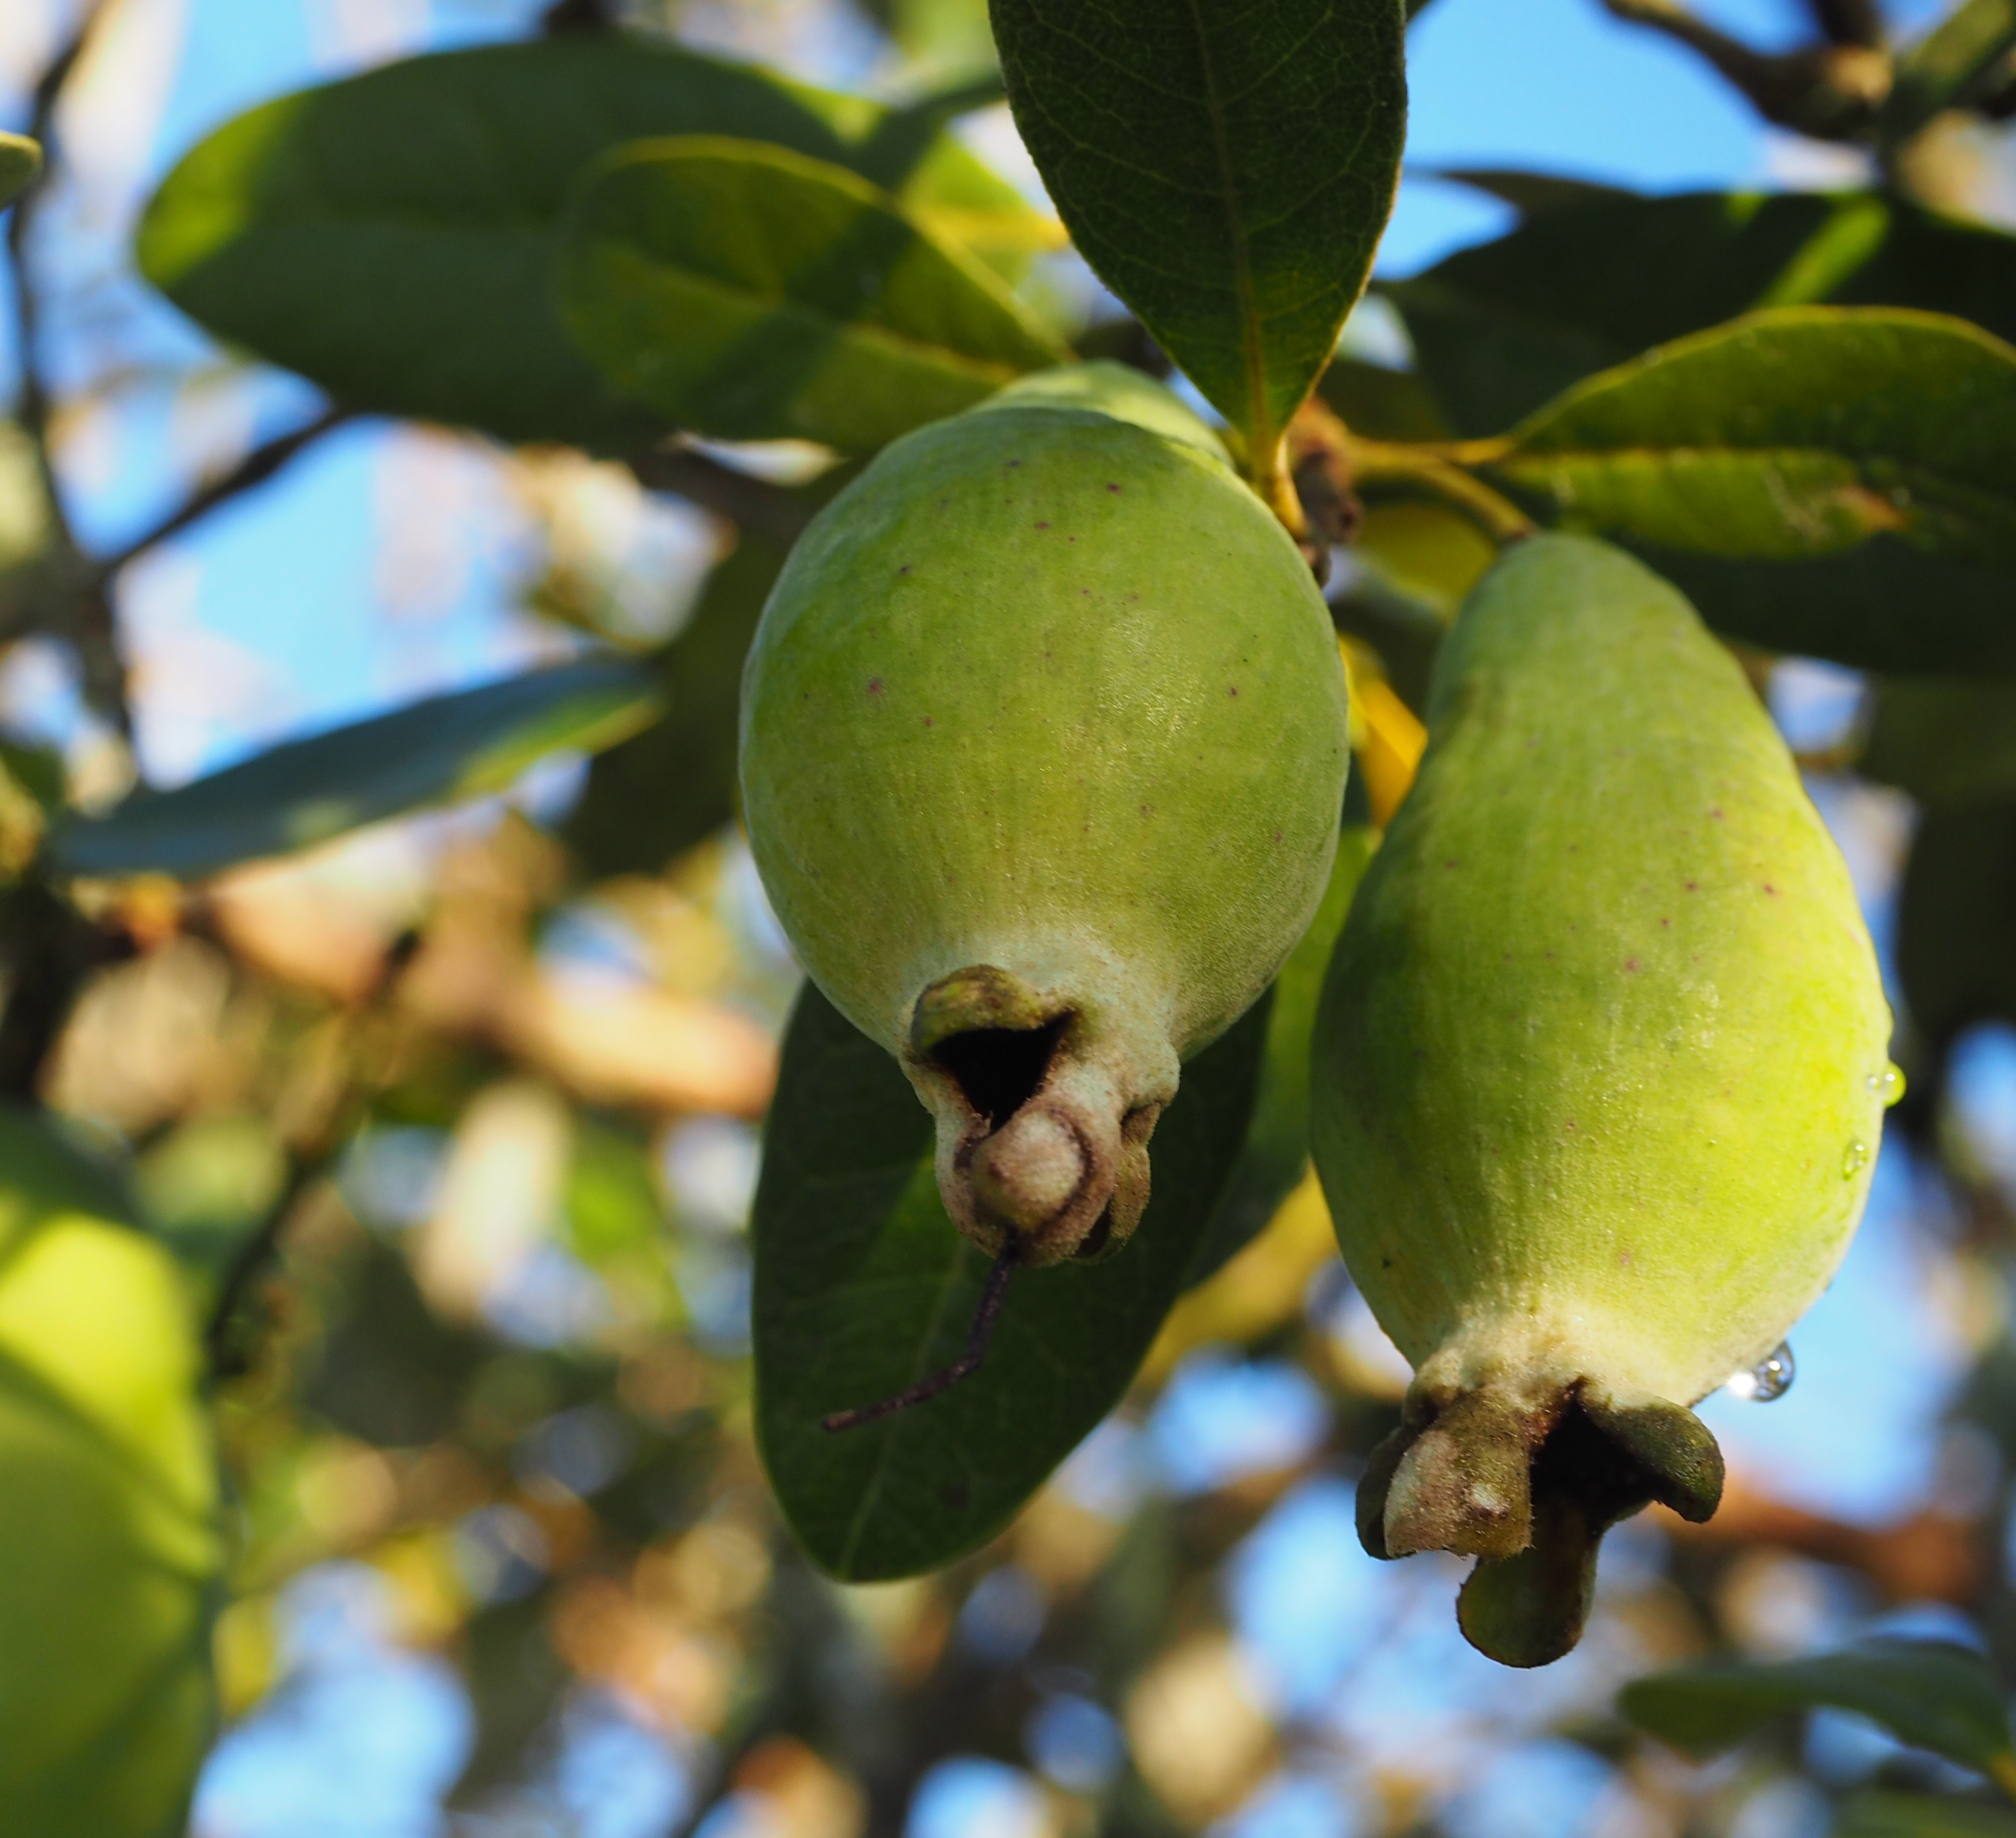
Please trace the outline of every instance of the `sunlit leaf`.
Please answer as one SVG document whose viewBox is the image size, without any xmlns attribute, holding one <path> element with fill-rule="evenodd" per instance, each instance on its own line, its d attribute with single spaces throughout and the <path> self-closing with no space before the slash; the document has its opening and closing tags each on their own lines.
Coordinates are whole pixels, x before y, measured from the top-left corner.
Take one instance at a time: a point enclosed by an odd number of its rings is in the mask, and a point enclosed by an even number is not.
<svg viewBox="0 0 2016 1838">
<path fill-rule="evenodd" d="M 839 166 L 748 141 L 693 138 L 635 142 L 590 169 L 567 216 L 558 273 L 563 313 L 572 335 L 610 379 L 677 425 L 720 438 L 805 438 L 855 451 L 870 451 L 909 429 L 969 407 L 1024 372 L 1060 361 L 1065 354 L 1026 318 L 991 273 L 913 224 L 883 192 Z"/>
<path fill-rule="evenodd" d="M 59 867 L 71 874 L 114 876 L 153 872 L 193 879 L 231 865 L 319 843 L 365 824 L 438 801 L 483 795 L 505 789 L 540 757 L 563 748 L 592 752 L 634 733 L 657 711 L 657 692 L 646 671 L 629 663 L 592 660 L 556 667 L 477 689 L 429 699 L 383 716 L 283 745 L 170 793 L 135 795 L 100 818 L 74 820 L 59 830 L 52 849 Z"/>
<path fill-rule="evenodd" d="M 264 104 L 219 128 L 182 159 L 149 206 L 138 236 L 140 264 L 147 278 L 211 332 L 308 377 L 348 406 L 478 428 L 510 441 L 559 441 L 619 452 L 662 434 L 662 419 L 608 386 L 565 336 L 551 292 L 554 222 L 571 182 L 587 163 L 623 142 L 671 134 L 729 135 L 758 139 L 846 167 L 920 209 L 1034 214 L 933 120 L 789 83 L 764 73 L 626 34 L 571 35 L 416 58 Z"/>
<path fill-rule="evenodd" d="M 1807 308 L 1764 312 L 1665 347 L 1581 384 L 1520 426 L 1491 471 L 1562 524 L 1604 534 L 1631 547 L 1689 593 L 1712 626 L 1762 646 L 1885 669 L 1929 671 L 2016 666 L 2016 349 L 1966 322 L 1939 315 L 1894 310 Z"/>
<path fill-rule="evenodd" d="M 1882 1641 L 1833 1654 L 1769 1665 L 1726 1661 L 1705 1664 L 1636 1681 L 1620 1694 L 1619 1707 L 1632 1721 L 1686 1752 L 1703 1755 L 1729 1746 L 1783 1713 L 1825 1706 L 1857 1712 L 1881 1724 L 1902 1741 L 1985 1772 L 2015 1766 L 2003 1688 L 1986 1660 L 1969 1649 L 1937 1642 Z"/>
<path fill-rule="evenodd" d="M 1098 0 L 992 0 L 992 18 L 1017 122 L 1079 251 L 1258 454 L 1268 454 L 1330 358 L 1344 321 L 1362 289 L 1391 205 L 1405 130 L 1404 16 L 1399 0 L 1266 0 L 1233 9 L 1161 1 L 1147 6 Z"/>
<path fill-rule="evenodd" d="M 41 150 L 37 142 L 23 136 L 0 131 L 0 208 L 9 204 L 34 179 L 41 166 Z"/>
<path fill-rule="evenodd" d="M 195 1333 L 178 1275 L 167 1254 L 133 1227 L 130 1205 L 115 1180 L 26 1113 L 0 1110 L 0 1826 L 20 1834 L 91 1833 L 92 1838 L 174 1838 L 182 1831 L 197 1767 L 213 1732 L 209 1641 L 221 1556 L 211 1432 L 196 1395 L 199 1365 Z"/>
<path fill-rule="evenodd" d="M 2005 338 L 2016 338 L 2016 236 L 1947 217 L 1897 196 L 1853 192 L 1800 194 L 1722 193 L 1556 198 L 1503 237 L 1455 254 L 1417 277 L 1381 287 L 1400 309 L 1414 346 L 1418 372 L 1456 433 L 1469 437 L 1499 433 L 1579 380 L 1649 349 L 1760 308 L 1816 304 L 1911 308 L 1954 314 Z"/>
<path fill-rule="evenodd" d="M 861 1581 L 914 1574 L 943 1565 L 993 1535 L 1121 1397 L 1184 1282 L 1246 1133 L 1267 1033 L 1265 1002 L 1184 1068 L 1180 1089 L 1152 1139 L 1153 1196 L 1133 1237 L 1111 1261 L 1018 1272 L 984 1366 L 952 1391 L 908 1412 L 836 1434 L 821 1427 L 823 1415 L 889 1397 L 959 1355 L 988 1270 L 987 1260 L 956 1232 L 940 1203 L 933 1167 L 931 1124 L 891 1055 L 857 1031 L 808 984 L 789 1028 L 754 1218 L 758 1432 L 763 1458 L 787 1518 L 811 1556 L 835 1576 Z"/>
</svg>

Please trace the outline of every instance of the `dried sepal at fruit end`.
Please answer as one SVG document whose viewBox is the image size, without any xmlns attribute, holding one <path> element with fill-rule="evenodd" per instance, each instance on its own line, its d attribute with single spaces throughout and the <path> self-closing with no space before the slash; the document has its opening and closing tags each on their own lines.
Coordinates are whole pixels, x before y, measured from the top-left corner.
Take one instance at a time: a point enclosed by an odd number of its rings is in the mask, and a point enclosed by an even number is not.
<svg viewBox="0 0 2016 1838">
<path fill-rule="evenodd" d="M 1737 667 L 1678 592 L 1627 555 L 1592 539 L 1544 534 L 1509 550 L 1472 593 L 1438 661 L 1422 768 L 1360 890 L 1326 981 L 1312 1062 L 1312 1146 L 1348 1267 L 1382 1325 L 1417 1369 L 1400 1430 L 1374 1454 L 1359 1492 L 1361 1537 L 1377 1556 L 1442 1548 L 1478 1556 L 1459 1613 L 1472 1643 L 1507 1664 L 1544 1664 L 1573 1646 L 1587 1615 L 1598 1539 L 1611 1523 L 1655 1500 L 1695 1521 L 1712 1514 L 1721 1492 L 1719 1451 L 1688 1406 L 1767 1355 L 1831 1279 L 1863 1209 L 1886 1097 L 1890 1016 L 1847 872 L 1775 729 Z"/>
<path fill-rule="evenodd" d="M 1293 542 L 1229 467 L 1211 433 L 1169 393 L 1139 374 L 1103 363 L 1042 372 L 972 411 L 895 442 L 808 529 L 767 606 L 744 678 L 741 765 L 745 817 L 763 883 L 809 975 L 839 1010 L 895 1053 L 937 1123 L 938 1179 L 952 1218 L 983 1248 L 1036 1264 L 1101 1254 L 1125 1241 L 1148 1197 L 1150 1138 L 1187 1058 L 1223 1032 L 1264 991 L 1320 901 L 1336 843 L 1348 752 L 1345 684 L 1328 613 Z"/>
</svg>

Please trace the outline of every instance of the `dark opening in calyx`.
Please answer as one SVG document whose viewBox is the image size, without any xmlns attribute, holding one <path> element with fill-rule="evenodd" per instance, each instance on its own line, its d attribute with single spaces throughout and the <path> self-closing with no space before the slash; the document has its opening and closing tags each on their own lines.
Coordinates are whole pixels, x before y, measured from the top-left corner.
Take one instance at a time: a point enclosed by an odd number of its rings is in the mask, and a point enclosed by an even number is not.
<svg viewBox="0 0 2016 1838">
<path fill-rule="evenodd" d="M 1411 1390 L 1401 1426 L 1373 1451 L 1358 1491 L 1358 1531 L 1366 1551 L 1384 1559 L 1439 1548 L 1479 1558 L 1458 1600 L 1459 1622 L 1471 1644 L 1499 1663 L 1520 1667 L 1543 1666 L 1567 1653 L 1580 1638 L 1592 1604 L 1599 1541 L 1611 1527 L 1656 1501 L 1694 1523 L 1711 1518 L 1721 1498 L 1724 1464 L 1712 1435 L 1690 1409 L 1658 1399 L 1625 1403 L 1578 1380 L 1531 1394 L 1488 1382 L 1441 1399 Z"/>
</svg>

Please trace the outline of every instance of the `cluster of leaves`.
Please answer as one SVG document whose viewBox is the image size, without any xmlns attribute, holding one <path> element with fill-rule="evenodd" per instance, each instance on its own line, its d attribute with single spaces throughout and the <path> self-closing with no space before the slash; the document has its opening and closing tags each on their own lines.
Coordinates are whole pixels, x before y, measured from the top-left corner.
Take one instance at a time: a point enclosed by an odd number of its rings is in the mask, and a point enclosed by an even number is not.
<svg viewBox="0 0 2016 1838">
<path fill-rule="evenodd" d="M 2016 239 L 1881 187 L 1822 197 L 1637 196 L 1512 174 L 1467 175 L 1521 210 L 1510 233 L 1380 291 L 1405 323 L 1416 363 L 1403 373 L 1334 357 L 1390 207 L 1402 136 L 1405 12 L 1396 0 L 1269 0 L 1229 20 L 1173 7 L 1146 31 L 1136 7 L 993 0 L 1006 93 L 1075 246 L 1136 318 L 1077 340 L 1179 368 L 1224 418 L 1251 483 L 1319 557 L 1348 532 L 1357 559 L 1335 600 L 1370 686 L 1360 801 L 1324 912 L 1269 999 L 1192 1066 L 1157 1137 L 1157 1200 L 1123 1259 L 1028 1277 L 981 1372 L 932 1407 L 835 1439 L 821 1415 L 896 1390 L 956 1352 L 985 1268 L 945 1220 L 931 1177 L 928 1122 L 892 1063 L 808 989 L 787 1028 L 755 1218 L 755 1435 L 791 1530 L 821 1568 L 851 1581 L 912 1576 L 956 1563 L 994 1538 L 1129 1387 L 1174 1307 L 1273 1218 L 1304 1170 L 1306 1056 L 1317 980 L 1375 832 L 1403 786 L 1427 660 L 1463 589 L 1502 540 L 1541 521 L 1606 534 L 1669 574 L 1731 642 L 1879 673 L 1854 749 L 1861 771 L 1927 806 L 1904 894 L 1899 956 L 1911 1016 L 1912 1127 L 1934 1119 L 1946 1055 L 1968 1026 L 2016 1014 L 2005 937 L 2016 890 L 2016 760 L 2006 740 L 2016 476 Z M 559 748 L 599 754 L 562 836 L 581 878 L 660 871 L 731 817 L 735 684 L 755 618 L 790 540 L 859 457 L 1072 351 L 1020 281 L 1060 233 L 947 130 L 1003 89 L 988 80 L 887 109 L 624 32 L 592 31 L 412 59 L 261 106 L 210 136 L 170 174 L 139 227 L 142 273 L 215 336 L 310 379 L 343 415 L 405 417 L 606 456 L 733 520 L 740 536 L 678 639 L 649 658 L 599 654 L 274 750 L 226 772 L 86 819 L 29 798 L 31 839 L 9 913 L 16 963 L 39 901 L 69 915 L 43 928 L 64 1000 L 93 967 L 74 883 L 165 875 L 189 882 L 430 803 L 491 791 Z M 1683 1745 L 1726 1740 L 1778 1708 L 1841 1703 L 1999 1779 L 2016 1765 L 1986 1677 L 1953 1654 L 1886 1652 L 1802 1669 L 1731 1668 L 1636 1690 L 1626 1711 Z M 313 1397 L 362 1441 L 401 1448 L 441 1436 L 501 1363 L 435 1322 L 387 1356 L 387 1322 L 428 1316 L 399 1260 L 351 1248 L 369 1275 L 332 1314 Z M 247 1289 L 300 1200 L 365 1118 L 452 1120 L 482 1077 L 463 1058 L 430 1098 L 427 1054 L 395 1078 L 362 1069 L 296 1145 L 295 1169 L 216 1260 L 212 1342 L 221 1375 L 246 1358 Z M 1974 0 L 1897 67 L 1879 138 L 1897 149 L 1949 105 L 1980 99 L 2014 37 Z M 695 442 L 814 441 L 843 462 L 809 487 L 772 487 Z M 28 1095 L 65 1004 L 37 1020 L 17 994 L 0 1029 L 0 1074 L 22 1051 Z M 536 1631 L 544 1599 L 471 1628 L 524 1660 L 561 1671 Z M 792 1723 L 789 1655 L 742 1726 L 749 1742 Z M 610 1192 L 643 1180 L 630 1120 L 618 1118 L 596 1167 Z M 484 1767 L 503 1768 L 535 1718 L 515 1702 L 486 1725 Z M 653 1462 L 682 1502 L 707 1457 L 669 1433 Z M 548 1405 L 592 1397 L 613 1381 L 552 1363 L 536 1387 Z M 1865 1807 L 1858 1830 L 1939 1831 L 1935 1811 Z M 605 1537 L 646 1545 L 657 1521 L 598 1498 Z M 0 139 L 0 196 L 33 176 L 33 149 Z M 374 1373 L 375 1405 L 341 1381 L 345 1360 Z"/>
</svg>

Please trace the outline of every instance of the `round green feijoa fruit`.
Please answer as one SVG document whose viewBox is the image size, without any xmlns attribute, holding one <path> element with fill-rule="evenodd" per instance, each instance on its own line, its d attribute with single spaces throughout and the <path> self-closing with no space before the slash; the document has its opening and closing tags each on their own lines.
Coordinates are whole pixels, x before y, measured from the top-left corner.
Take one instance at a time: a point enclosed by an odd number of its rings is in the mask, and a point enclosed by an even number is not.
<svg viewBox="0 0 2016 1838">
<path fill-rule="evenodd" d="M 1149 1134 L 1176 1088 L 1180 1062 L 1223 1032 L 1262 992 L 1318 906 L 1335 848 L 1348 758 L 1345 685 L 1328 613 L 1293 541 L 1228 468 L 1211 433 L 1166 390 L 1119 366 L 1095 364 L 1044 373 L 892 444 L 819 516 L 795 549 L 765 610 L 745 672 L 740 748 L 744 815 L 764 885 L 809 975 L 844 1015 L 896 1054 L 937 1124 L 938 1179 L 952 1218 L 991 1254 L 1012 1241 L 1030 1264 L 1096 1254 L 1125 1240 L 1147 1201 Z"/>
<path fill-rule="evenodd" d="M 1720 1452 L 1687 1406 L 1768 1355 L 1830 1280 L 1861 1214 L 1887 1099 L 1891 1020 L 1849 877 L 1776 729 L 1738 667 L 1677 591 L 1618 549 L 1575 535 L 1538 535 L 1510 549 L 1473 591 L 1438 660 L 1421 769 L 1359 893 L 1326 980 L 1312 1056 L 1312 1146 L 1348 1267 L 1378 1319 L 1417 1369 L 1401 1430 L 1375 1454 L 1359 1494 L 1361 1535 L 1379 1556 L 1442 1547 L 1480 1556 L 1459 1610 L 1471 1641 L 1507 1664 L 1545 1664 L 1579 1638 L 1603 1530 L 1654 1499 L 1705 1519 L 1720 1497 Z"/>
</svg>

